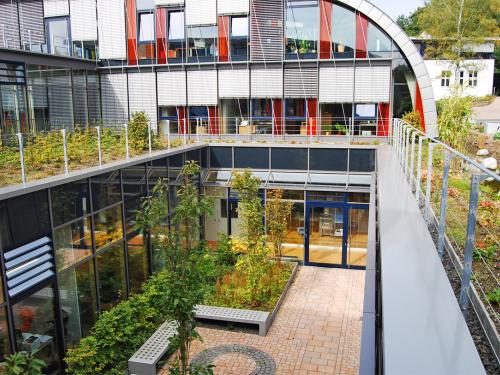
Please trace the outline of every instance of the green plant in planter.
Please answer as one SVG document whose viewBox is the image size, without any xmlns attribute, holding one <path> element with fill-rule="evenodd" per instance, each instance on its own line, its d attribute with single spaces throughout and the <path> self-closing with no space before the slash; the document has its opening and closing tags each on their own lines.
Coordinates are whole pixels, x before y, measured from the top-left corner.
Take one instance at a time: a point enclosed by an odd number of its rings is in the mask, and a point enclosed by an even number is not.
<svg viewBox="0 0 500 375">
<path fill-rule="evenodd" d="M 420 112 L 416 111 L 410 111 L 412 112 L 407 112 L 402 116 L 402 120 L 411 125 L 415 128 L 422 131 L 422 125 Z"/>
<path fill-rule="evenodd" d="M 322 125 L 323 132 L 327 135 L 330 135 L 332 131 L 333 127 L 332 124 L 324 124 L 326 125 Z"/>
<path fill-rule="evenodd" d="M 494 291 L 490 292 L 487 296 L 488 301 L 493 304 L 498 305 L 500 304 L 500 288 L 495 288 Z"/>
<path fill-rule="evenodd" d="M 132 118 L 129 123 L 128 127 L 129 145 L 130 149 L 136 152 L 144 151 L 149 149 L 149 139 L 148 132 L 149 134 L 148 125 L 150 120 L 144 111 L 139 112 L 132 113 Z M 154 132 L 152 132 L 151 135 L 152 148 L 156 148 L 159 144 L 158 138 Z"/>
<path fill-rule="evenodd" d="M 341 134 L 347 134 L 348 132 L 348 127 L 344 125 L 340 124 L 336 123 L 338 124 L 334 124 L 334 129 Z"/>
<path fill-rule="evenodd" d="M 35 358 L 32 353 L 29 353 L 24 351 L 20 351 L 5 357 L 5 361 L 0 363 L 0 373 L 7 375 L 42 375 L 42 371 L 45 366 L 45 361 Z"/>
</svg>

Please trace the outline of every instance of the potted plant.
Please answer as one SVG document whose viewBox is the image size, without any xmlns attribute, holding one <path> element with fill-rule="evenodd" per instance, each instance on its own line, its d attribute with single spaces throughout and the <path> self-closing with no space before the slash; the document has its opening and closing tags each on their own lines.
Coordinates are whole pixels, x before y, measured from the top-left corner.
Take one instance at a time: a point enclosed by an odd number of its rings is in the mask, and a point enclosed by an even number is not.
<svg viewBox="0 0 500 375">
<path fill-rule="evenodd" d="M 323 130 L 326 136 L 327 134 L 327 136 L 331 135 L 332 129 L 332 124 L 326 124 L 324 125 L 323 126 Z"/>
<path fill-rule="evenodd" d="M 335 130 L 336 130 L 338 135 L 344 135 L 348 134 L 348 130 L 347 126 L 340 124 L 338 124 L 338 123 L 334 125 Z"/>
</svg>

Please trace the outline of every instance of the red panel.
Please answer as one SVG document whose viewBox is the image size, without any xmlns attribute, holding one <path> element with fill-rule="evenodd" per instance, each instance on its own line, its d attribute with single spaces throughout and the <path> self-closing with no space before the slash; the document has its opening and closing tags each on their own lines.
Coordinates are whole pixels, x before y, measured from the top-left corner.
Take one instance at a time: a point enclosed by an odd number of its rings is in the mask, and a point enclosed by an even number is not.
<svg viewBox="0 0 500 375">
<path fill-rule="evenodd" d="M 389 103 L 379 103 L 378 106 L 378 111 L 377 132 L 377 136 L 388 136 L 389 134 L 390 112 L 390 107 Z"/>
<path fill-rule="evenodd" d="M 282 100 L 280 99 L 273 99 L 273 117 L 274 133 L 275 135 L 279 135 L 283 134 L 283 117 L 282 104 Z"/>
<path fill-rule="evenodd" d="M 127 35 L 128 57 L 128 61 L 129 65 L 137 65 L 137 58 L 138 54 L 137 49 L 137 21 L 135 0 L 126 0 L 126 7 L 127 29 Z"/>
<path fill-rule="evenodd" d="M 177 107 L 178 121 L 178 133 L 181 134 L 185 134 L 186 132 L 186 116 L 187 112 L 185 107 Z"/>
<path fill-rule="evenodd" d="M 415 110 L 419 112 L 421 120 L 422 128 L 422 129 L 425 133 L 425 120 L 424 116 L 423 103 L 421 94 L 420 89 L 418 84 L 417 82 L 416 89 L 416 99 Z"/>
<path fill-rule="evenodd" d="M 229 43 L 228 45 L 229 37 L 229 16 L 219 16 L 218 31 L 219 41 L 219 61 L 223 62 L 227 62 L 229 59 Z"/>
<path fill-rule="evenodd" d="M 307 135 L 316 135 L 317 133 L 317 99 L 307 99 L 307 108 L 308 112 L 307 125 Z"/>
<path fill-rule="evenodd" d="M 166 64 L 166 51 L 167 43 L 166 39 L 167 29 L 166 16 L 167 18 L 167 12 L 165 8 L 157 8 L 156 13 L 156 36 L 157 40 L 156 44 L 157 48 L 157 64 Z"/>
<path fill-rule="evenodd" d="M 320 0 L 320 59 L 331 59 L 331 39 L 332 17 L 332 2 L 328 0 Z"/>
<path fill-rule="evenodd" d="M 209 125 L 209 134 L 218 134 L 219 132 L 219 128 L 218 123 L 219 125 L 218 116 L 218 110 L 216 106 L 210 106 L 212 107 L 208 107 Z"/>
<path fill-rule="evenodd" d="M 366 58 L 367 54 L 368 20 L 366 16 L 358 13 L 356 16 L 356 58 Z"/>
</svg>

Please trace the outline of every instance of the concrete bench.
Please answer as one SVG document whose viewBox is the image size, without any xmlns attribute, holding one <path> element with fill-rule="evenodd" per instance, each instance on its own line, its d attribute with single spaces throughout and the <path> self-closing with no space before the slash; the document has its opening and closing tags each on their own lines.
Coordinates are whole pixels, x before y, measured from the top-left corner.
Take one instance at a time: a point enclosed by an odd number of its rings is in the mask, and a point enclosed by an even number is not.
<svg viewBox="0 0 500 375">
<path fill-rule="evenodd" d="M 197 305 L 196 310 L 196 318 L 199 319 L 214 320 L 228 322 L 243 323 L 253 325 L 257 325 L 259 329 L 259 336 L 265 336 L 267 332 L 270 313 L 266 312 L 240 309 L 221 307 L 201 305 Z"/>
<path fill-rule="evenodd" d="M 157 364 L 169 349 L 171 338 L 176 335 L 177 331 L 176 322 L 172 321 L 165 321 L 158 329 L 139 349 L 128 361 L 129 374 L 134 375 L 157 375 Z"/>
</svg>

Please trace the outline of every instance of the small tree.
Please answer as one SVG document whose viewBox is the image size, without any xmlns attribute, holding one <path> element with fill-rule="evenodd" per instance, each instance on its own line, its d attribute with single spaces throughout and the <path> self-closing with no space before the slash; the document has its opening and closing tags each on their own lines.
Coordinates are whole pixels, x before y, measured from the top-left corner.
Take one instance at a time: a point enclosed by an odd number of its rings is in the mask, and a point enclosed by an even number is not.
<svg viewBox="0 0 500 375">
<path fill-rule="evenodd" d="M 144 213 L 139 216 L 139 226 L 144 229 L 156 229 L 160 228 L 165 232 L 157 242 L 157 246 L 165 253 L 167 261 L 166 266 L 167 272 L 170 278 L 164 307 L 167 314 L 171 319 L 177 322 L 177 334 L 172 343 L 177 352 L 177 356 L 170 369 L 170 374 L 207 373 L 208 369 L 189 369 L 189 349 L 192 341 L 200 337 L 196 331 L 195 306 L 203 301 L 206 287 L 201 265 L 203 251 L 200 241 L 200 217 L 212 214 L 213 202 L 210 198 L 202 198 L 193 183 L 193 178 L 199 174 L 200 169 L 196 162 L 186 162 L 181 172 L 183 183 L 177 193 L 179 203 L 175 209 L 172 221 L 176 229 L 170 233 L 163 222 L 168 214 L 164 200 L 166 194 L 156 194 L 150 198 L 144 208 Z M 166 190 L 165 180 L 158 180 L 154 192 L 161 192 Z"/>
<path fill-rule="evenodd" d="M 462 97 L 455 95 L 441 100 L 437 103 L 438 115 L 438 124 L 439 136 L 442 141 L 461 152 L 466 152 L 466 145 L 472 124 L 471 115 L 472 117 L 472 99 L 469 97 Z"/>
<path fill-rule="evenodd" d="M 43 360 L 37 359 L 30 353 L 24 351 L 20 351 L 5 357 L 5 361 L 0 363 L 0 373 L 7 375 L 42 375 L 44 366 L 45 368 L 45 363 Z"/>
<path fill-rule="evenodd" d="M 282 199 L 283 195 L 283 189 L 277 189 L 268 191 L 268 198 L 266 202 L 266 222 L 268 233 L 268 237 L 273 246 L 274 255 L 278 262 L 281 262 L 282 250 L 282 244 L 286 235 L 288 219 L 292 212 L 293 208 L 293 202 L 284 200 Z"/>
<path fill-rule="evenodd" d="M 144 151 L 149 149 L 149 128 L 148 130 L 150 119 L 144 111 L 138 112 L 132 113 L 132 118 L 129 123 L 128 127 L 129 145 L 131 149 L 137 152 Z M 151 136 L 152 148 L 157 147 L 159 141 L 155 133 L 151 130 Z"/>
</svg>

